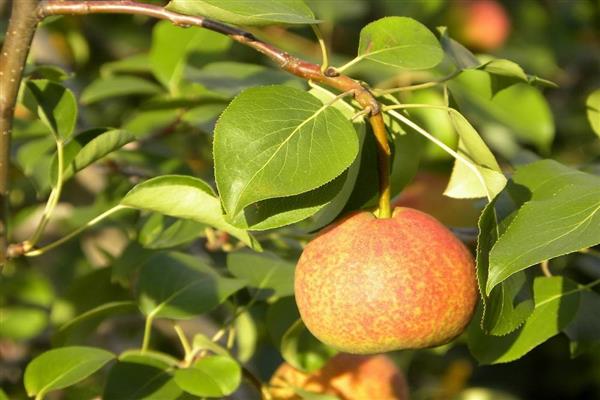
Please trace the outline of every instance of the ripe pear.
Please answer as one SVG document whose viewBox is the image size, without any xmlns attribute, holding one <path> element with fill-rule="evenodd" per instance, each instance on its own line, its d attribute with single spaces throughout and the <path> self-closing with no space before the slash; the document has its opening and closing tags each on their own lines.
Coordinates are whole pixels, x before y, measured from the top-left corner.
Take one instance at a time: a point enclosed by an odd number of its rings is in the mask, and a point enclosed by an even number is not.
<svg viewBox="0 0 600 400">
<path fill-rule="evenodd" d="M 299 388 L 313 393 L 334 395 L 343 400 L 363 400 L 367 399 L 388 400 L 408 400 L 408 388 L 404 375 L 389 357 L 384 355 L 366 356 L 340 353 L 327 362 L 323 368 L 311 373 L 305 373 L 296 369 L 287 363 L 282 364 L 276 371 L 270 381 L 271 388 L 270 392 L 273 398 L 279 400 L 301 400 L 300 396 L 295 393 L 294 388 Z"/>
<path fill-rule="evenodd" d="M 305 247 L 295 271 L 295 297 L 301 317 L 309 331 L 323 342 L 341 351 L 356 354 L 371 354 L 403 349 L 420 349 L 445 344 L 463 332 L 473 313 L 478 294 L 474 261 L 470 252 L 448 229 L 431 216 L 417 210 L 399 207 L 394 210 L 391 218 L 376 218 L 371 212 L 356 212 L 326 229 Z"/>
</svg>

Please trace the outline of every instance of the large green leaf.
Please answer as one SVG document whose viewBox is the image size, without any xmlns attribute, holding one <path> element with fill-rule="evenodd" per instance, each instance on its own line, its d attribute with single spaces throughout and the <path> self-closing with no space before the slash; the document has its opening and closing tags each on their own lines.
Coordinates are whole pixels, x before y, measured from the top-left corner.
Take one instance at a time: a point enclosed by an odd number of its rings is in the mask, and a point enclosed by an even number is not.
<svg viewBox="0 0 600 400">
<path fill-rule="evenodd" d="M 358 152 L 358 138 L 351 122 L 337 109 L 325 106 L 315 97 L 301 90 L 284 86 L 268 86 L 248 89 L 235 98 L 223 113 L 215 128 L 214 151 L 216 180 L 226 213 L 235 216 L 247 206 L 262 200 L 299 194 L 318 188 L 338 176 L 352 163 Z"/>
<path fill-rule="evenodd" d="M 152 45 L 149 56 L 150 65 L 153 72 L 157 79 L 167 88 L 173 93 L 177 92 L 184 70 L 188 55 L 193 52 L 200 52 L 204 54 L 220 53 L 226 50 L 231 44 L 231 40 L 226 36 L 204 29 L 187 29 L 180 27 L 174 25 L 168 21 L 161 21 L 154 26 Z"/>
<path fill-rule="evenodd" d="M 103 400 L 122 400 L 126 399 L 147 400 L 180 400 L 183 392 L 177 385 L 172 376 L 172 366 L 161 358 L 153 355 L 153 353 L 146 354 L 134 354 L 121 356 L 116 364 L 112 366 L 108 375 L 103 395 Z"/>
<path fill-rule="evenodd" d="M 590 94 L 587 98 L 586 102 L 587 112 L 587 116 L 590 124 L 592 128 L 596 135 L 600 136 L 600 88 Z"/>
<path fill-rule="evenodd" d="M 29 363 L 25 371 L 24 380 L 24 385 L 29 396 L 36 396 L 41 399 L 47 393 L 53 390 L 61 389 L 72 385 L 86 378 L 98 370 L 115 357 L 112 353 L 98 348 L 90 347 L 71 346 L 50 350 L 38 356 Z"/>
<path fill-rule="evenodd" d="M 153 178 L 139 184 L 129 191 L 121 201 L 121 205 L 141 209 L 150 210 L 174 217 L 188 219 L 207 224 L 230 233 L 245 243 L 257 249 L 261 248 L 259 243 L 255 240 L 245 231 L 231 225 L 224 219 L 219 200 L 214 194 L 211 187 L 200 179 L 188 176 L 172 175 L 167 175 Z"/>
<path fill-rule="evenodd" d="M 484 334 L 477 322 L 472 323 L 469 329 L 469 347 L 472 353 L 481 364 L 489 364 L 509 362 L 518 359 L 546 340 L 556 335 L 569 324 L 578 308 L 580 292 L 586 289 L 563 277 L 537 277 L 534 282 L 534 289 L 535 309 L 521 328 L 507 336 L 492 336 Z"/>
<path fill-rule="evenodd" d="M 103 128 L 97 128 L 83 132 L 74 137 L 64 146 L 63 171 L 63 182 L 71 177 L 77 172 L 83 169 L 114 151 L 119 149 L 128 143 L 132 142 L 135 138 L 132 134 L 124 130 Z M 51 176 L 51 181 L 56 183 L 57 163 L 57 159 L 55 156 L 52 163 Z"/>
<path fill-rule="evenodd" d="M 291 262 L 284 260 L 270 253 L 256 253 L 243 251 L 239 252 L 230 253 L 227 258 L 227 268 L 235 277 L 246 280 L 250 286 L 260 289 L 267 289 L 275 296 L 280 297 L 293 295 L 294 291 L 294 278 L 295 264 Z"/>
<path fill-rule="evenodd" d="M 498 284 L 513 274 L 537 263 L 595 245 L 600 243 L 600 177 L 574 170 L 551 160 L 544 160 L 517 169 L 513 177 L 514 186 L 530 199 L 518 211 L 490 252 L 490 267 L 486 290 L 488 294 Z"/>
<path fill-rule="evenodd" d="M 206 17 L 228 23 L 239 25 L 259 25 L 282 24 L 313 24 L 318 22 L 310 8 L 301 0 L 265 0 L 255 1 L 233 0 L 171 0 L 166 7 L 169 10 L 185 14 Z"/>
<path fill-rule="evenodd" d="M 180 388 L 187 392 L 197 396 L 208 397 L 217 397 L 222 398 L 234 392 L 241 383 L 241 369 L 238 363 L 230 357 L 217 355 L 200 358 L 192 367 L 177 370 L 174 377 L 175 381 Z"/>
<path fill-rule="evenodd" d="M 31 80 L 26 83 L 26 91 L 24 101 L 25 105 L 41 119 L 49 128 L 57 139 L 65 140 L 72 134 L 75 128 L 77 117 L 77 103 L 75 97 L 71 91 L 58 83 L 47 80 Z"/>
<path fill-rule="evenodd" d="M 177 319 L 189 319 L 212 309 L 223 302 L 229 296 L 244 286 L 245 282 L 237 279 L 224 278 L 210 268 L 196 257 L 174 252 L 160 254 L 150 259 L 141 269 L 137 290 L 138 304 L 143 314 L 158 317 Z"/>
<path fill-rule="evenodd" d="M 159 93 L 163 88 L 145 79 L 132 76 L 115 76 L 107 78 L 100 78 L 94 81 L 88 86 L 84 90 L 81 95 L 81 102 L 87 104 L 91 104 L 103 100 L 116 97 L 135 95 L 151 95 Z"/>
<path fill-rule="evenodd" d="M 361 30 L 358 54 L 359 59 L 367 59 L 393 67 L 412 70 L 417 69 L 425 69 L 434 67 L 442 61 L 444 53 L 436 37 L 423 25 L 412 18 L 404 17 L 386 17 L 368 24 Z"/>
</svg>

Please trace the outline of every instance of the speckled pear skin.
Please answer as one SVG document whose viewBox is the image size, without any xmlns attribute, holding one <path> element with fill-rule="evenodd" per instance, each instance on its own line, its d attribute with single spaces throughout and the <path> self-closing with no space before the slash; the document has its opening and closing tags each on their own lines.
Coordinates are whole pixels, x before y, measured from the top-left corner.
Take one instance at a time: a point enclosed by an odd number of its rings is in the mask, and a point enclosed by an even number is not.
<svg viewBox="0 0 600 400">
<path fill-rule="evenodd" d="M 463 332 L 472 317 L 478 294 L 474 261 L 470 252 L 448 229 L 428 214 L 412 209 L 399 207 L 394 210 L 391 218 L 379 219 L 369 212 L 354 213 L 330 227 L 314 239 L 305 247 L 295 271 L 295 297 L 302 319 L 310 332 L 323 342 L 341 351 L 356 354 L 371 354 L 403 349 L 420 349 L 445 344 Z"/>
<path fill-rule="evenodd" d="M 310 373 L 306 373 L 298 370 L 286 363 L 282 364 L 276 371 L 270 380 L 271 394 L 274 399 L 281 400 L 302 400 L 294 391 L 294 387 L 315 393 L 333 395 L 342 400 L 364 400 L 368 399 L 387 400 L 409 400 L 408 386 L 404 375 L 390 358 L 384 355 L 355 355 L 340 353 L 327 362 L 323 368 Z"/>
</svg>

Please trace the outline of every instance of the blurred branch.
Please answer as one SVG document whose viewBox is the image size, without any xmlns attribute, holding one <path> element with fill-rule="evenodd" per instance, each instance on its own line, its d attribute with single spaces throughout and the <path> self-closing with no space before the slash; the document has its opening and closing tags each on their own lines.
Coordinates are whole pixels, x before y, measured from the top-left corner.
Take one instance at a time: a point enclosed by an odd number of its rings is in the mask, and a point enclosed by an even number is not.
<svg viewBox="0 0 600 400">
<path fill-rule="evenodd" d="M 4 265 L 7 259 L 9 206 L 9 185 L 10 151 L 13 116 L 18 92 L 31 42 L 40 18 L 36 11 L 38 0 L 13 0 L 11 14 L 3 45 L 0 54 L 0 267 Z"/>
</svg>

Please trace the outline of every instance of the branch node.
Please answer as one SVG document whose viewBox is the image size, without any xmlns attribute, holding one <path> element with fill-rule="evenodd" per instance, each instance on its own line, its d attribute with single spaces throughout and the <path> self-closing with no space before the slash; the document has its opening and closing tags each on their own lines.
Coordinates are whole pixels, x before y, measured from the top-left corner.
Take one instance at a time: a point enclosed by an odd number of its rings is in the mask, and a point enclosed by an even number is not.
<svg viewBox="0 0 600 400">
<path fill-rule="evenodd" d="M 327 77 L 336 77 L 340 75 L 340 74 L 335 68 L 330 66 L 331 67 L 326 68 L 324 72 L 324 75 Z"/>
</svg>

